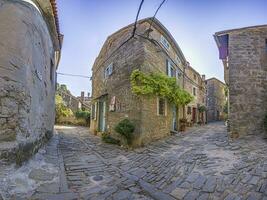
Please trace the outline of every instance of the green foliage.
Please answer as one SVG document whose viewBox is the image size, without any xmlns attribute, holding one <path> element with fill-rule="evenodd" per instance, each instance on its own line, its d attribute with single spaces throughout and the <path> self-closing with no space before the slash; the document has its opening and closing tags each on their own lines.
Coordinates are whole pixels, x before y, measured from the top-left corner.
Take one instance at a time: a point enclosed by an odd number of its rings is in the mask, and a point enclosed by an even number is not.
<svg viewBox="0 0 267 200">
<path fill-rule="evenodd" d="M 133 133 L 135 128 L 134 124 L 127 119 L 125 119 L 121 121 L 115 126 L 115 131 L 121 135 L 126 139 L 128 145 L 131 145 L 132 143 L 133 137 Z"/>
<path fill-rule="evenodd" d="M 101 134 L 102 141 L 106 142 L 107 143 L 113 144 L 120 145 L 120 141 L 110 136 L 110 134 L 104 132 L 104 133 Z"/>
<path fill-rule="evenodd" d="M 70 91 L 68 90 L 66 85 L 65 84 L 61 84 L 57 83 L 57 92 L 60 93 L 61 93 L 61 92 L 70 94 Z"/>
<path fill-rule="evenodd" d="M 88 111 L 79 110 L 75 112 L 75 117 L 78 119 L 83 119 L 88 120 L 86 119 L 90 118 L 90 112 Z"/>
<path fill-rule="evenodd" d="M 55 98 L 56 114 L 56 122 L 58 122 L 61 117 L 69 117 L 73 116 L 73 112 L 65 105 L 63 100 L 61 96 L 60 95 L 56 95 Z"/>
<path fill-rule="evenodd" d="M 178 84 L 176 83 L 176 79 L 174 78 L 169 77 L 161 73 L 144 74 L 138 70 L 134 70 L 131 75 L 131 81 L 132 89 L 133 93 L 134 93 L 138 95 L 154 95 L 167 98 L 168 100 L 178 106 L 181 105 L 186 105 L 192 101 L 193 100 L 193 96 L 192 96 L 186 91 L 180 88 Z"/>
<path fill-rule="evenodd" d="M 90 121 L 90 112 L 88 111 L 83 110 L 79 110 L 75 112 L 75 116 L 77 119 L 81 119 L 85 120 L 86 124 L 89 125 Z"/>
<path fill-rule="evenodd" d="M 267 134 L 267 115 L 266 113 L 264 120 L 264 128 Z"/>
<path fill-rule="evenodd" d="M 202 112 L 206 111 L 206 107 L 203 105 L 201 105 L 198 109 L 200 113 L 204 113 Z"/>
</svg>

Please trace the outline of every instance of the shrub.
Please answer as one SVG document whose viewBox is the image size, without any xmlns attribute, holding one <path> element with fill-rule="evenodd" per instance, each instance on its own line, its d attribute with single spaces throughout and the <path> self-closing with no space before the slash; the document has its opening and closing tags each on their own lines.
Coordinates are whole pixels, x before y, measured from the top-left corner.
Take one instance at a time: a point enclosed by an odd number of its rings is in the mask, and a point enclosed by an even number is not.
<svg viewBox="0 0 267 200">
<path fill-rule="evenodd" d="M 79 110 L 75 112 L 75 117 L 78 119 L 84 119 L 87 125 L 88 124 L 90 123 L 90 112 L 88 111 Z"/>
<path fill-rule="evenodd" d="M 66 117 L 70 117 L 73 116 L 73 112 L 65 105 L 63 100 L 61 96 L 60 95 L 56 95 L 55 99 L 56 113 L 56 122 L 57 122 L 62 118 Z"/>
<path fill-rule="evenodd" d="M 264 128 L 267 134 L 267 115 L 266 113 L 264 120 Z"/>
<path fill-rule="evenodd" d="M 113 144 L 120 145 L 120 141 L 110 136 L 110 134 L 104 132 L 101 136 L 102 140 L 103 141 L 107 143 Z"/>
<path fill-rule="evenodd" d="M 202 112 L 206 111 L 206 107 L 203 105 L 201 105 L 198 109 L 200 113 L 204 113 Z"/>
<path fill-rule="evenodd" d="M 131 145 L 132 143 L 133 137 L 133 133 L 135 128 L 134 124 L 127 119 L 125 119 L 121 121 L 115 126 L 115 131 L 121 135 L 126 139 L 128 145 Z"/>
</svg>

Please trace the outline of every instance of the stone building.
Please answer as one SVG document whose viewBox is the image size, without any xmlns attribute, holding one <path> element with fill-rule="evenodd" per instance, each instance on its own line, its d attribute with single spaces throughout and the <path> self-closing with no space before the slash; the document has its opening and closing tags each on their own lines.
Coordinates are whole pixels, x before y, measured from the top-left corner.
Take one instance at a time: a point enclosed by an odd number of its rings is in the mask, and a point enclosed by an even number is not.
<svg viewBox="0 0 267 200">
<path fill-rule="evenodd" d="M 189 65 L 185 69 L 184 86 L 185 90 L 189 92 L 194 98 L 194 100 L 187 105 L 185 109 L 186 117 L 186 118 L 190 125 L 197 123 L 202 123 L 200 124 L 206 123 L 206 111 L 201 111 L 200 107 L 205 107 L 206 105 L 206 98 L 205 79 L 205 75 L 201 75 L 194 69 Z"/>
<path fill-rule="evenodd" d="M 59 62 L 62 37 L 59 32 L 56 3 L 55 0 L 23 0 L 19 1 L 15 0 L 0 0 L 0 84 L 0 158 L 3 157 L 20 162 L 32 154 L 46 141 L 50 138 L 53 132 L 54 120 L 55 112 L 54 105 L 56 81 L 56 70 Z"/>
<path fill-rule="evenodd" d="M 207 120 L 208 122 L 224 120 L 225 118 L 225 114 L 224 110 L 226 105 L 226 98 L 225 93 L 226 85 L 221 81 L 216 78 L 211 78 L 206 80 L 207 98 Z"/>
<path fill-rule="evenodd" d="M 91 97 L 86 97 L 84 96 L 84 92 L 81 92 L 81 96 L 77 97 L 76 97 L 73 95 L 68 91 L 66 91 L 58 90 L 57 92 L 62 98 L 67 107 L 71 109 L 73 113 L 74 113 L 79 110 L 88 110 L 88 112 L 91 108 L 91 106 L 90 101 Z"/>
<path fill-rule="evenodd" d="M 129 25 L 119 30 L 107 38 L 105 43 L 96 59 L 92 69 L 93 73 L 92 80 L 92 118 L 90 130 L 93 132 L 109 132 L 115 136 L 114 127 L 121 120 L 127 118 L 134 122 L 135 126 L 135 138 L 133 144 L 135 146 L 140 146 L 161 138 L 170 134 L 170 132 L 179 130 L 179 120 L 183 114 L 183 110 L 170 103 L 165 99 L 157 97 L 153 97 L 137 96 L 132 93 L 131 89 L 130 76 L 133 70 L 137 69 L 145 73 L 156 72 L 160 72 L 176 78 L 178 84 L 182 87 L 184 86 L 184 71 L 187 66 L 187 62 L 180 48 L 168 30 L 156 19 L 152 22 L 152 18 L 147 18 L 142 20 L 138 21 L 135 34 L 133 36 L 134 24 Z"/>
<path fill-rule="evenodd" d="M 255 26 L 223 31 L 215 33 L 215 39 L 219 49 L 220 58 L 224 64 L 225 81 L 229 89 L 229 108 L 228 112 L 229 114 L 230 134 L 232 137 L 236 137 L 248 134 L 253 134 L 260 133 L 263 129 L 263 121 L 264 117 L 267 112 L 267 25 L 260 26 Z"/>
</svg>

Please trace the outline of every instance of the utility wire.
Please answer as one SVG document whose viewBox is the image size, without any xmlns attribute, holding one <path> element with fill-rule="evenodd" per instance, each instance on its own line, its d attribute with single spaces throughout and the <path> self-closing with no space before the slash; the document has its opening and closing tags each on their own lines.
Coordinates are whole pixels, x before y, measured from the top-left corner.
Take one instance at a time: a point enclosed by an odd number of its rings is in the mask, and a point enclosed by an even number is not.
<svg viewBox="0 0 267 200">
<path fill-rule="evenodd" d="M 150 24 L 149 29 L 151 29 L 151 27 L 158 12 L 161 7 L 165 2 L 167 0 L 163 0 L 159 6 L 154 14 L 154 15 Z"/>
<path fill-rule="evenodd" d="M 101 64 L 105 63 L 108 59 L 116 53 L 116 51 L 117 51 L 123 46 L 127 43 L 133 38 L 134 38 L 136 30 L 137 23 L 140 11 L 144 2 L 144 0 L 141 0 L 138 10 L 135 21 L 134 26 L 134 28 L 131 36 L 127 39 L 120 45 L 115 49 L 111 53 L 105 60 L 101 62 Z"/>
<path fill-rule="evenodd" d="M 57 74 L 67 76 L 79 77 L 83 78 L 87 78 L 91 79 L 91 77 L 82 75 L 69 74 L 65 73 L 57 72 Z"/>
<path fill-rule="evenodd" d="M 132 35 L 132 37 L 134 37 L 136 30 L 137 23 L 140 11 L 144 2 L 144 0 L 141 0 L 141 2 L 139 6 L 135 21 L 134 27 Z"/>
</svg>

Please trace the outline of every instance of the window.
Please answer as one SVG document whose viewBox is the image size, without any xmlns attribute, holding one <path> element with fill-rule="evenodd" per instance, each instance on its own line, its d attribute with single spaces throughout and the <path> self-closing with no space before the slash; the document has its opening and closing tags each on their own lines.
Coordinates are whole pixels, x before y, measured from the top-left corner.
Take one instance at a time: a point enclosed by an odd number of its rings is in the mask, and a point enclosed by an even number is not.
<svg viewBox="0 0 267 200">
<path fill-rule="evenodd" d="M 159 96 L 158 101 L 158 107 L 157 111 L 158 113 L 156 114 L 164 116 L 166 115 L 166 102 L 164 98 L 160 98 Z"/>
<path fill-rule="evenodd" d="M 161 42 L 164 47 L 168 50 L 169 50 L 170 46 L 169 42 L 167 40 L 164 36 L 161 35 Z"/>
<path fill-rule="evenodd" d="M 170 62 L 172 61 L 167 60 L 167 64 L 166 68 L 167 74 L 169 77 L 176 77 L 176 70 L 172 63 Z"/>
<path fill-rule="evenodd" d="M 187 114 L 191 115 L 191 107 L 189 105 L 187 108 Z"/>
<path fill-rule="evenodd" d="M 267 39 L 265 39 L 265 51 L 267 54 Z"/>
<path fill-rule="evenodd" d="M 196 89 L 197 88 L 193 87 L 193 95 L 196 96 Z"/>
<path fill-rule="evenodd" d="M 54 67 L 54 65 L 52 59 L 50 61 L 50 79 L 52 83 L 53 81 Z"/>
<path fill-rule="evenodd" d="M 176 56 L 176 60 L 178 64 L 181 64 L 181 60 L 180 60 L 179 56 Z"/>
<path fill-rule="evenodd" d="M 109 64 L 111 65 L 107 65 L 109 66 L 105 68 L 104 74 L 104 78 L 106 78 L 110 76 L 111 74 L 112 76 L 113 70 L 113 63 Z"/>
<path fill-rule="evenodd" d="M 198 79 L 197 78 L 196 74 L 194 74 L 194 80 Z"/>
</svg>

